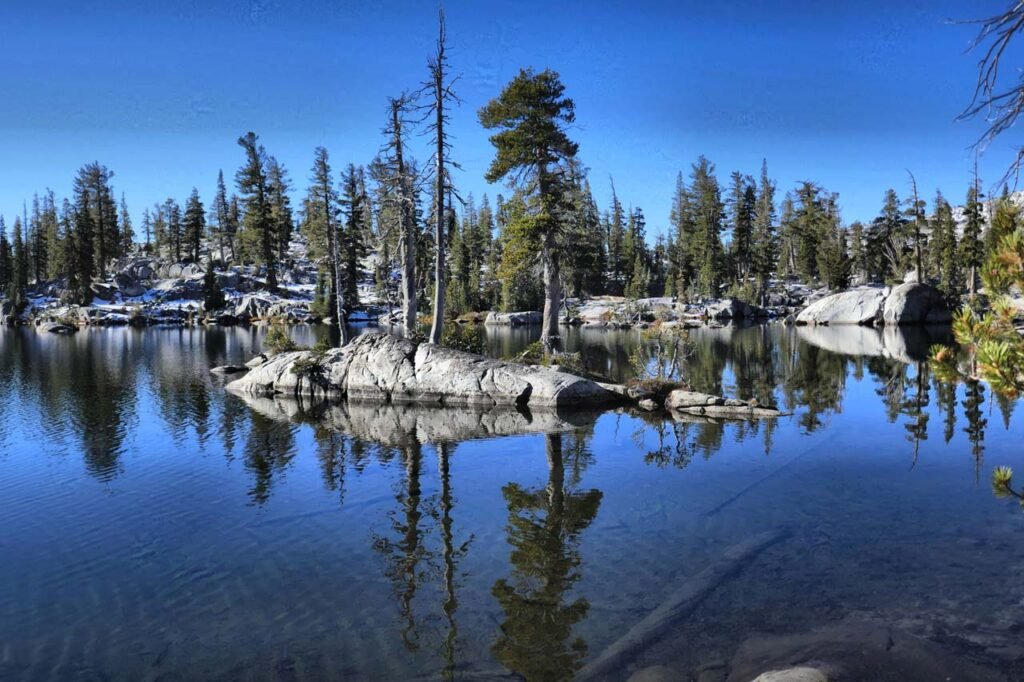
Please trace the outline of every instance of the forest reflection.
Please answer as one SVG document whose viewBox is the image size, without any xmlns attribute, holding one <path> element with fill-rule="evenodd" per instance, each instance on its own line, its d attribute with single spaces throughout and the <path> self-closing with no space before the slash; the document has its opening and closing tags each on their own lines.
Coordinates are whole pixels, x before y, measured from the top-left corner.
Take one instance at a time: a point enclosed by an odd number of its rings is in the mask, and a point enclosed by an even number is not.
<svg viewBox="0 0 1024 682">
<path fill-rule="evenodd" d="M 271 495 L 274 481 L 296 455 L 295 432 L 301 422 L 313 428 L 325 484 L 343 499 L 346 469 L 360 467 L 381 448 L 418 442 L 457 442 L 471 438 L 523 433 L 566 432 L 593 422 L 596 414 L 524 414 L 513 411 L 480 414 L 469 411 L 436 412 L 387 406 L 288 405 L 286 401 L 261 399 L 245 401 L 226 394 L 207 368 L 258 348 L 258 330 L 99 330 L 66 338 L 17 329 L 0 335 L 0 375 L 25 414 L 36 415 L 46 443 L 56 452 L 81 451 L 88 473 L 104 481 L 118 475 L 127 442 L 139 428 L 160 426 L 174 445 L 215 449 L 229 459 L 240 458 L 252 477 L 251 502 L 262 505 Z M 773 326 L 702 328 L 690 334 L 691 351 L 684 364 L 684 378 L 694 390 L 775 404 L 793 413 L 799 428 L 809 434 L 827 426 L 832 416 L 842 411 L 849 380 L 871 379 L 888 421 L 904 424 L 911 464 L 930 434 L 932 414 L 941 414 L 943 439 L 949 443 L 959 427 L 967 435 L 975 462 L 982 462 L 990 399 L 1007 425 L 1015 403 L 1000 396 L 989 396 L 984 384 L 969 381 L 961 388 L 941 382 L 930 371 L 925 359 L 930 344 L 948 341 L 948 329 L 792 328 Z M 660 445 L 646 454 L 649 463 L 683 468 L 696 454 L 710 458 L 728 435 L 737 441 L 759 440 L 764 452 L 770 452 L 778 421 L 738 422 L 683 416 L 670 419 L 644 416 L 636 440 L 650 430 Z M 576 330 L 567 339 L 590 368 L 621 375 L 640 337 L 636 333 Z M 491 333 L 490 347 L 504 355 L 531 341 L 529 332 Z M 0 427 L 0 444 L 10 427 Z"/>
</svg>

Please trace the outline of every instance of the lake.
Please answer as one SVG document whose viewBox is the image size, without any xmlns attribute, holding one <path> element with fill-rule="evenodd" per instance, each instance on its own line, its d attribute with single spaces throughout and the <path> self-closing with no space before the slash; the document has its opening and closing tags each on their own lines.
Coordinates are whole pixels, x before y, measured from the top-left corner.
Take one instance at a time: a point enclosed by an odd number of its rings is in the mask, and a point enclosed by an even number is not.
<svg viewBox="0 0 1024 682">
<path fill-rule="evenodd" d="M 684 374 L 693 389 L 778 404 L 793 415 L 759 422 L 678 421 L 636 413 L 510 415 L 530 432 L 504 436 L 502 416 L 395 406 L 321 406 L 231 396 L 208 368 L 248 360 L 265 332 L 262 328 L 90 329 L 67 338 L 21 329 L 0 331 L 0 680 L 570 679 L 673 596 L 698 584 L 700 598 L 605 678 L 624 679 L 635 669 L 662 664 L 700 682 L 744 679 L 776 657 L 825 652 L 846 660 L 848 678 L 933 680 L 937 665 L 952 679 L 1024 679 L 1024 509 L 992 494 L 991 469 L 1004 464 L 1024 473 L 1023 412 L 980 385 L 940 385 L 923 362 L 930 344 L 949 339 L 945 331 L 769 327 L 694 329 Z M 570 329 L 565 342 L 593 372 L 622 381 L 640 333 Z M 488 353 L 508 356 L 538 337 L 539 329 L 487 329 Z M 758 536 L 772 539 L 756 552 L 730 563 L 736 547 Z M 324 329 L 295 328 L 295 339 L 312 344 Z"/>
</svg>

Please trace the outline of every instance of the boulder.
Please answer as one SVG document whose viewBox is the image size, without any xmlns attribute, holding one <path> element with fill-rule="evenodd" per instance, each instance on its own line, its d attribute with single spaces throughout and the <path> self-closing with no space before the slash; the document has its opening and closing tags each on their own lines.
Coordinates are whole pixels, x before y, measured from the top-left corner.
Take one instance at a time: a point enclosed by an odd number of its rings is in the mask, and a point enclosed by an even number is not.
<svg viewBox="0 0 1024 682">
<path fill-rule="evenodd" d="M 880 322 L 884 301 L 888 293 L 888 288 L 865 287 L 853 289 L 824 297 L 815 301 L 802 310 L 796 317 L 796 323 L 812 325 L 845 324 L 873 325 Z"/>
<path fill-rule="evenodd" d="M 65 322 L 57 321 L 52 321 L 44 324 L 41 329 L 48 332 L 57 334 L 68 335 L 76 333 L 79 329 L 76 325 Z"/>
<path fill-rule="evenodd" d="M 722 300 L 713 302 L 708 305 L 706 309 L 707 316 L 712 319 L 719 320 L 749 320 L 759 318 L 767 317 L 767 313 L 763 310 L 757 307 L 734 298 L 727 298 Z"/>
<path fill-rule="evenodd" d="M 690 391 L 683 389 L 678 389 L 671 392 L 667 398 L 665 404 L 666 408 L 671 409 L 683 409 L 724 403 L 724 399 L 712 395 Z"/>
<path fill-rule="evenodd" d="M 894 287 L 885 301 L 882 314 L 883 323 L 887 325 L 926 324 L 942 324 L 951 322 L 952 315 L 941 292 L 931 286 L 914 282 L 910 282 Z"/>
<path fill-rule="evenodd" d="M 538 311 L 523 311 L 521 312 L 502 313 L 496 312 L 489 312 L 485 320 L 485 324 L 492 326 L 522 326 L 542 323 L 542 313 Z"/>
<path fill-rule="evenodd" d="M 114 281 L 120 292 L 123 297 L 138 297 L 145 293 L 146 288 L 139 283 L 136 279 L 126 272 L 121 272 L 115 275 Z"/>
<path fill-rule="evenodd" d="M 788 413 L 781 412 L 776 408 L 758 405 L 756 401 L 747 401 L 716 396 L 682 389 L 678 389 L 671 392 L 665 400 L 665 407 L 672 413 L 678 412 L 705 417 L 729 419 L 748 419 L 782 416 Z"/>
<path fill-rule="evenodd" d="M 240 299 L 236 306 L 233 314 L 239 321 L 249 321 L 266 317 L 269 309 L 274 305 L 274 301 L 266 297 L 255 295 L 246 295 Z"/>
<path fill-rule="evenodd" d="M 363 334 L 342 348 L 333 349 L 319 358 L 316 366 L 310 368 L 307 363 L 316 357 L 310 350 L 284 353 L 272 358 L 229 386 L 233 392 L 261 395 L 281 394 L 310 397 L 344 398 L 350 401 L 463 405 L 538 407 L 564 407 L 589 406 L 622 402 L 620 396 L 587 379 L 541 367 L 533 367 L 495 360 L 426 343 L 418 344 L 409 340 L 385 334 Z M 292 371 L 298 361 L 304 361 L 305 371 L 298 374 Z"/>
<path fill-rule="evenodd" d="M 91 288 L 95 298 L 105 301 L 115 301 L 117 298 L 117 290 L 115 287 L 105 283 L 94 283 Z"/>
<path fill-rule="evenodd" d="M 245 366 L 229 365 L 225 365 L 212 368 L 211 373 L 222 375 L 230 375 L 248 372 L 250 368 Z"/>
</svg>

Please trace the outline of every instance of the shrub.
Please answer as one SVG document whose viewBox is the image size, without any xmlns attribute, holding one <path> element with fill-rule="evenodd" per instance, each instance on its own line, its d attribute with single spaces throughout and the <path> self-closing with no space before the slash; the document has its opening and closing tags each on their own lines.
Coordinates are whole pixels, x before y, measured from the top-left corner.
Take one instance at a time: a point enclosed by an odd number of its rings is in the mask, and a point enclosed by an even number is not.
<svg viewBox="0 0 1024 682">
<path fill-rule="evenodd" d="M 442 346 L 474 354 L 482 355 L 484 350 L 483 338 L 480 329 L 475 325 L 449 324 L 443 329 L 441 344 Z"/>
<path fill-rule="evenodd" d="M 264 339 L 263 343 L 263 347 L 275 354 L 297 350 L 298 347 L 290 337 L 286 328 L 282 325 L 275 325 L 271 325 Z"/>
</svg>

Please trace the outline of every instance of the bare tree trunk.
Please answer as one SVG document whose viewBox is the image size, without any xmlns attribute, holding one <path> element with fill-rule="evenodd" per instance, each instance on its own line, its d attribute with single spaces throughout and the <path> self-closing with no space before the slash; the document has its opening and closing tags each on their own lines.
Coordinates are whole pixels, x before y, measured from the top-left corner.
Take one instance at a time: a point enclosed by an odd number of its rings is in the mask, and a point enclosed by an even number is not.
<svg viewBox="0 0 1024 682">
<path fill-rule="evenodd" d="M 395 157 L 400 206 L 401 235 L 400 244 L 400 253 L 403 265 L 401 289 L 402 305 L 402 323 L 406 337 L 413 337 L 417 329 L 417 303 L 415 273 L 416 235 L 411 203 L 412 198 L 404 162 L 400 109 L 402 101 L 392 100 L 392 124 L 395 137 Z"/>
<path fill-rule="evenodd" d="M 560 260 L 560 256 L 554 243 L 554 235 L 549 232 L 544 239 L 543 254 L 545 299 L 542 321 L 541 342 L 546 354 L 559 350 L 560 342 L 558 323 L 561 301 Z"/>
<path fill-rule="evenodd" d="M 432 74 L 435 99 L 436 152 L 435 167 L 435 205 L 434 210 L 436 223 L 435 278 L 433 317 L 429 340 L 433 344 L 440 344 L 443 332 L 445 291 L 445 237 L 444 232 L 445 210 L 445 158 L 444 115 L 445 93 L 444 75 L 445 27 L 443 12 L 440 16 L 440 29 L 438 43 L 438 51 Z"/>
<path fill-rule="evenodd" d="M 341 279 L 340 274 L 338 239 L 335 229 L 330 220 L 329 204 L 327 210 L 327 220 L 328 244 L 330 252 L 331 277 L 334 308 L 339 331 L 339 345 L 343 346 L 347 344 L 349 339 L 346 323 L 346 317 L 344 297 L 341 293 L 340 288 Z"/>
</svg>

